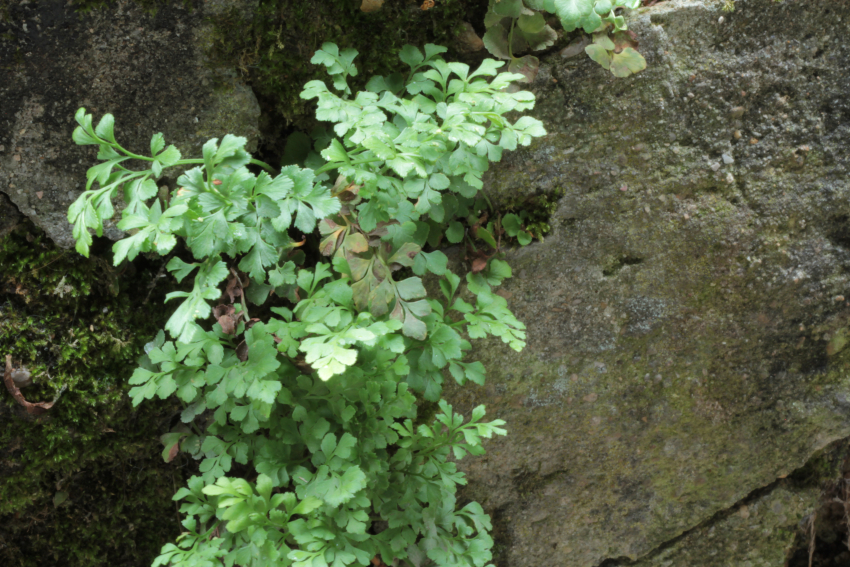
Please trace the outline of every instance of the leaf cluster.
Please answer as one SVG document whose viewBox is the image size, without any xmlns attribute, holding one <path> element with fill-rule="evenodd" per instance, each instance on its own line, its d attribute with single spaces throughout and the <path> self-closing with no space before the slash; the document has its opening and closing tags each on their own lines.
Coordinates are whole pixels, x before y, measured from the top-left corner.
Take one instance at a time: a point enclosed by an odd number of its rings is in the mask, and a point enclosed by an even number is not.
<svg viewBox="0 0 850 567">
<path fill-rule="evenodd" d="M 356 74 L 355 52 L 326 43 L 312 61 L 327 68 L 335 91 L 318 81 L 308 82 L 301 96 L 318 100 L 317 118 L 334 123 L 333 134 L 318 133 L 303 166 L 289 165 L 277 172 L 245 152 L 246 139 L 231 135 L 205 143 L 201 158 L 185 159 L 158 134 L 151 139 L 151 156 L 133 155 L 117 143 L 110 114 L 93 127 L 92 116 L 78 110 L 74 141 L 98 146 L 101 163 L 89 169 L 87 189 L 69 210 L 79 251 L 87 254 L 92 238 L 115 213 L 113 197 L 125 197 L 117 226 L 128 234 L 113 247 L 115 265 L 144 253 L 171 254 L 181 240 L 187 252 L 173 255 L 165 267 L 178 282 L 190 282 L 192 290 L 169 293 L 165 301 L 181 301 L 129 380 L 134 406 L 147 399 L 176 397 L 184 405 L 180 425 L 162 438 L 166 462 L 183 453 L 200 461 L 200 475 L 178 492 L 186 531 L 176 544 L 168 544 L 153 565 L 292 565 L 308 567 L 368 565 L 376 556 L 389 563 L 485 566 L 491 558 L 490 520 L 475 502 L 457 510 L 454 492 L 466 480 L 449 459 L 482 454 L 481 439 L 504 433 L 502 420 L 483 423 L 484 407 L 475 408 L 468 423 L 440 398 L 445 372 L 459 382 L 483 384 L 485 372 L 481 362 L 464 360 L 474 338 L 497 337 L 517 351 L 525 346 L 525 329 L 494 289 L 512 274 L 493 235 L 506 234 L 525 244 L 531 240 L 518 215 L 506 215 L 497 227 L 478 216 L 483 172 L 503 153 L 546 133 L 539 121 L 525 115 L 512 122 L 506 115 L 533 107 L 532 93 L 505 91 L 517 74 L 496 72 L 504 64 L 488 59 L 477 70 L 441 59 L 439 46 L 405 47 L 400 56 L 409 73 L 370 79 L 367 91 L 352 94 L 346 79 Z M 439 245 L 444 240 L 488 245 L 464 277 L 453 273 Z M 166 168 L 193 165 L 178 178 L 179 188 L 163 201 L 156 183 Z M 415 392 L 441 406 L 433 423 L 416 426 Z M 317 228 L 322 240 L 310 256 L 300 249 Z M 435 278 L 440 295 L 428 297 L 426 277 Z M 128 163 L 142 161 L 147 169 L 129 169 Z M 253 306 L 261 306 L 262 317 L 250 317 Z"/>
<path fill-rule="evenodd" d="M 486 33 L 483 40 L 485 46 L 494 56 L 510 61 L 508 70 L 522 75 L 521 82 L 532 82 L 537 74 L 540 60 L 527 52 L 539 51 L 552 46 L 558 38 L 558 34 L 549 24 L 545 16 L 547 12 L 556 15 L 566 33 L 579 29 L 588 34 L 593 34 L 594 42 L 586 48 L 588 56 L 618 77 L 624 77 L 644 69 L 647 63 L 636 49 L 637 43 L 634 36 L 628 33 L 624 17 L 617 11 L 622 8 L 635 9 L 641 5 L 641 0 L 490 0 L 488 11 L 485 17 Z"/>
</svg>

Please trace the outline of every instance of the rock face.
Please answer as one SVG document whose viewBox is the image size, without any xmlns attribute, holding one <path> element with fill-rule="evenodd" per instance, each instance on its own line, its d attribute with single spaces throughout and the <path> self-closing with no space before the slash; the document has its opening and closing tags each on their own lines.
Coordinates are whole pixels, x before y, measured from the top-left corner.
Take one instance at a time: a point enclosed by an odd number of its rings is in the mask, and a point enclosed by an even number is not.
<svg viewBox="0 0 850 567">
<path fill-rule="evenodd" d="M 237 81 L 231 69 L 217 69 L 203 55 L 210 34 L 205 19 L 217 11 L 234 8 L 252 13 L 258 0 L 198 3 L 188 9 L 177 3 L 161 6 L 154 17 L 145 13 L 136 2 L 122 1 L 86 14 L 74 13 L 75 6 L 63 0 L 12 0 L 4 4 L 9 19 L 0 19 L 0 166 L 0 191 L 62 247 L 74 245 L 66 215 L 67 208 L 85 187 L 85 170 L 94 163 L 95 151 L 90 147 L 78 147 L 71 142 L 75 111 L 82 105 L 97 119 L 107 111 L 115 115 L 117 141 L 132 151 L 147 152 L 151 134 L 160 131 L 185 154 L 196 154 L 205 140 L 232 132 L 256 140 L 260 108 L 251 90 Z M 120 232 L 113 227 L 106 235 L 120 238 Z"/>
<path fill-rule="evenodd" d="M 798 499 L 815 497 L 773 484 L 776 479 L 801 467 L 815 451 L 850 434 L 850 404 L 847 344 L 850 333 L 850 156 L 850 50 L 842 40 L 850 10 L 846 2 L 737 0 L 735 13 L 721 12 L 722 3 L 674 0 L 633 12 L 629 27 L 637 33 L 649 68 L 633 78 L 619 80 L 583 57 L 544 59 L 535 87 L 540 100 L 534 114 L 546 124 L 549 135 L 527 150 L 510 154 L 490 173 L 488 188 L 495 201 L 516 206 L 538 193 L 560 196 L 549 238 L 509 255 L 515 277 L 502 288 L 512 307 L 528 327 L 529 345 L 521 355 L 496 342 L 477 349 L 489 373 L 486 388 L 453 390 L 449 398 L 466 414 L 475 404 L 486 403 L 489 416 L 507 420 L 508 437 L 491 442 L 486 457 L 463 464 L 471 480 L 465 496 L 479 500 L 494 516 L 498 564 L 511 567 L 625 565 L 665 549 L 666 556 L 640 565 L 780 565 L 805 507 Z M 739 557 L 720 552 L 686 560 L 689 545 L 663 547 L 699 526 L 708 529 L 718 515 L 763 487 L 787 513 L 773 514 L 761 528 L 778 536 L 751 540 L 754 547 Z"/>
</svg>

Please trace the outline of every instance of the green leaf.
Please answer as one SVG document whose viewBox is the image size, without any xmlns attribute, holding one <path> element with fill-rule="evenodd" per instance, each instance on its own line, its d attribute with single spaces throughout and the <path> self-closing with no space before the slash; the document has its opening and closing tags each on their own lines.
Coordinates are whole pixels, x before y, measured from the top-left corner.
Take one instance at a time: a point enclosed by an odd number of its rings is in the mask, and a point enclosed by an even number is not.
<svg viewBox="0 0 850 567">
<path fill-rule="evenodd" d="M 199 264 L 195 263 L 189 264 L 175 256 L 170 260 L 166 266 L 169 272 L 173 273 L 178 282 L 180 282 L 192 272 Z"/>
<path fill-rule="evenodd" d="M 611 72 L 617 77 L 625 77 L 643 70 L 646 68 L 646 62 L 642 55 L 631 47 L 626 47 L 621 53 L 614 53 L 610 65 Z"/>
<path fill-rule="evenodd" d="M 419 49 L 411 45 L 405 45 L 401 50 L 399 54 L 400 60 L 414 69 L 418 67 L 423 62 L 424 58 Z"/>
<path fill-rule="evenodd" d="M 308 496 L 299 502 L 294 508 L 291 513 L 293 514 L 306 515 L 315 510 L 321 507 L 324 503 L 321 499 L 312 496 Z"/>
<path fill-rule="evenodd" d="M 499 0 L 491 4 L 490 9 L 498 16 L 513 18 L 519 18 L 525 9 L 522 0 Z"/>
<path fill-rule="evenodd" d="M 338 162 L 349 163 L 349 159 L 348 154 L 344 147 L 337 139 L 333 139 L 330 146 L 320 152 L 323 157 L 330 162 Z"/>
<path fill-rule="evenodd" d="M 482 240 L 494 249 L 498 249 L 498 245 L 492 234 L 488 230 L 483 227 L 478 227 L 475 232 L 476 238 Z"/>
<path fill-rule="evenodd" d="M 409 267 L 413 265 L 415 257 L 420 253 L 421 247 L 411 242 L 405 242 L 388 260 L 388 264 L 398 264 L 402 266 Z"/>
<path fill-rule="evenodd" d="M 529 116 L 522 116 L 514 125 L 514 129 L 527 135 L 533 137 L 541 137 L 546 135 L 546 131 L 542 124 L 539 120 Z M 523 142 L 523 145 L 528 145 L 528 142 Z"/>
<path fill-rule="evenodd" d="M 465 231 L 464 227 L 460 222 L 456 221 L 452 221 L 449 226 L 446 232 L 446 237 L 450 243 L 456 244 L 462 241 Z"/>
<path fill-rule="evenodd" d="M 491 76 L 496 75 L 499 69 L 504 66 L 504 62 L 497 61 L 492 59 L 484 59 L 476 71 L 469 75 L 470 80 L 476 77 Z"/>
<path fill-rule="evenodd" d="M 323 498 L 325 502 L 335 507 L 345 503 L 353 498 L 355 494 L 366 487 L 366 476 L 360 468 L 361 467 L 355 465 L 348 468 L 341 478 L 339 478 L 337 486 L 328 492 Z"/>
<path fill-rule="evenodd" d="M 271 492 L 275 486 L 271 478 L 264 474 L 260 474 L 257 479 L 256 484 L 256 490 L 258 494 L 267 500 L 270 500 Z"/>
<path fill-rule="evenodd" d="M 421 252 L 414 258 L 413 270 L 416 275 L 423 276 L 426 272 L 430 272 L 440 276 L 446 273 L 448 259 L 445 254 L 439 251 L 435 251 L 429 253 Z"/>
<path fill-rule="evenodd" d="M 598 29 L 602 24 L 602 18 L 595 11 L 591 11 L 587 14 L 586 14 L 579 24 L 583 30 L 587 33 L 592 33 Z"/>
<path fill-rule="evenodd" d="M 597 44 L 592 44 L 585 47 L 585 50 L 589 57 L 605 69 L 609 69 L 611 64 L 611 53 L 602 46 Z"/>
<path fill-rule="evenodd" d="M 96 135 L 102 139 L 108 140 L 113 143 L 116 143 L 113 130 L 114 126 L 114 116 L 108 113 L 103 115 L 95 130 Z"/>
<path fill-rule="evenodd" d="M 408 313 L 404 320 L 402 331 L 405 336 L 424 341 L 427 336 L 427 325 L 419 319 L 418 319 Z"/>
<path fill-rule="evenodd" d="M 543 30 L 546 25 L 546 21 L 542 13 L 538 12 L 534 12 L 533 14 L 523 14 L 518 16 L 517 24 L 522 31 L 534 34 Z"/>
<path fill-rule="evenodd" d="M 448 188 L 450 184 L 449 178 L 445 174 L 439 173 L 433 173 L 429 179 L 429 184 L 432 189 L 443 190 Z"/>
<path fill-rule="evenodd" d="M 147 227 L 133 235 L 116 242 L 113 246 L 113 264 L 118 267 L 125 258 L 131 261 L 141 252 L 146 250 L 148 237 L 153 230 L 153 227 Z"/>
<path fill-rule="evenodd" d="M 448 50 L 446 47 L 428 43 L 424 45 L 425 59 L 426 61 L 430 61 L 436 58 L 437 55 L 448 52 Z"/>
<path fill-rule="evenodd" d="M 594 11 L 601 16 L 607 15 L 611 11 L 613 7 L 611 0 L 596 0 L 594 7 Z"/>
<path fill-rule="evenodd" d="M 74 142 L 78 145 L 96 145 L 101 143 L 99 140 L 86 132 L 80 127 L 76 127 L 72 134 L 72 138 Z"/>
<path fill-rule="evenodd" d="M 508 31 L 503 25 L 499 24 L 488 29 L 482 39 L 484 45 L 490 53 L 502 59 L 510 60 L 512 56 L 511 50 L 508 45 L 509 36 Z"/>
<path fill-rule="evenodd" d="M 485 373 L 486 373 L 484 365 L 479 360 L 472 363 L 459 363 L 464 369 L 467 379 L 479 385 L 483 386 L 485 381 Z"/>
<path fill-rule="evenodd" d="M 248 254 L 243 257 L 239 264 L 239 269 L 249 274 L 252 279 L 257 281 L 264 282 L 266 273 L 265 267 L 275 264 L 280 256 L 277 248 L 264 241 L 260 236 L 259 232 L 254 231 L 254 235 L 253 246 Z"/>
<path fill-rule="evenodd" d="M 615 48 L 615 44 L 609 36 L 606 30 L 601 32 L 593 34 L 593 44 L 600 46 L 605 49 L 612 52 Z"/>
<path fill-rule="evenodd" d="M 505 215 L 502 219 L 502 226 L 506 231 L 509 236 L 514 238 L 521 229 L 521 221 L 518 215 L 510 213 Z"/>
<path fill-rule="evenodd" d="M 401 281 L 396 284 L 396 288 L 401 298 L 408 301 L 425 297 L 427 293 L 419 277 L 412 277 Z"/>
<path fill-rule="evenodd" d="M 226 158 L 233 156 L 247 144 L 247 139 L 244 137 L 227 134 L 222 140 L 215 154 L 214 161 L 216 163 L 220 163 Z"/>
<path fill-rule="evenodd" d="M 512 271 L 509 264 L 507 262 L 494 258 L 489 262 L 488 269 L 489 274 L 496 278 L 500 281 L 512 277 Z"/>
<path fill-rule="evenodd" d="M 295 271 L 295 262 L 289 261 L 282 266 L 280 266 L 268 272 L 268 279 L 270 284 L 274 287 L 279 287 L 286 284 L 294 284 L 296 280 Z"/>
<path fill-rule="evenodd" d="M 396 150 L 377 137 L 372 136 L 366 138 L 361 144 L 366 148 L 370 150 L 379 158 L 385 160 L 393 159 L 396 155 Z"/>
<path fill-rule="evenodd" d="M 294 186 L 296 175 L 292 168 L 287 167 L 283 169 L 281 173 L 273 179 L 265 172 L 263 172 L 258 176 L 254 189 L 255 194 L 268 196 L 272 200 L 276 201 L 284 199 L 289 196 Z"/>
<path fill-rule="evenodd" d="M 565 31 L 569 32 L 575 30 L 583 18 L 592 11 L 594 2 L 591 0 L 553 0 L 553 4 L 555 13 L 560 18 Z"/>
<path fill-rule="evenodd" d="M 157 160 L 161 163 L 163 167 L 168 167 L 173 165 L 181 159 L 181 154 L 179 150 L 173 145 L 169 145 L 162 153 L 157 156 Z"/>
<path fill-rule="evenodd" d="M 164 136 L 161 132 L 153 135 L 150 144 L 151 155 L 154 156 L 160 151 L 164 148 L 165 144 L 164 140 Z"/>
</svg>

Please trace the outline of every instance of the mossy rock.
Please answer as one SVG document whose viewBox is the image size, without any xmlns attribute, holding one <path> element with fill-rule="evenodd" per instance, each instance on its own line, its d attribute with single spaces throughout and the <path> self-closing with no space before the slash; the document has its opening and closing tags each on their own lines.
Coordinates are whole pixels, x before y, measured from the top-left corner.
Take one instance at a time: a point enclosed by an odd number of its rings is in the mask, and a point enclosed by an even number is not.
<svg viewBox="0 0 850 567">
<path fill-rule="evenodd" d="M 163 324 L 165 312 L 161 307 L 164 284 L 153 290 L 148 304 L 143 303 L 160 264 L 140 262 L 119 272 L 102 257 L 83 258 L 75 252 L 60 249 L 28 222 L 0 240 L 0 355 L 11 354 L 16 367 L 29 369 L 34 383 L 20 391 L 30 401 L 49 401 L 61 393 L 54 407 L 39 417 L 29 416 L 3 387 L 0 404 L 0 564 L 38 567 L 47 564 L 78 566 L 149 565 L 162 544 L 179 534 L 178 516 L 171 496 L 183 483 L 187 468 L 163 463 L 158 435 L 167 431 L 176 408 L 171 401 L 147 404 L 135 410 L 128 401 L 126 383 L 145 344 Z"/>
</svg>

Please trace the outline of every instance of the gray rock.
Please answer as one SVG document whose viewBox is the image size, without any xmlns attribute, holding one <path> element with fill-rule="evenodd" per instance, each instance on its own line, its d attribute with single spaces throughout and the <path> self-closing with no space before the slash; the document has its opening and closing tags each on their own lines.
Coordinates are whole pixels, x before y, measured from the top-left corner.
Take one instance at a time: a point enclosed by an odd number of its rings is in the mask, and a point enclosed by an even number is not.
<svg viewBox="0 0 850 567">
<path fill-rule="evenodd" d="M 63 0 L 35 2 L 12 0 L 8 5 L 10 20 L 0 23 L 0 61 L 4 61 L 0 77 L 0 189 L 15 205 L 63 247 L 74 246 L 65 211 L 85 187 L 85 170 L 96 163 L 92 146 L 78 147 L 71 140 L 75 111 L 82 105 L 97 118 L 108 112 L 115 114 L 117 138 L 128 150 L 145 153 L 152 134 L 160 131 L 185 154 L 199 154 L 200 147 L 206 139 L 230 133 L 247 136 L 255 147 L 258 131 L 259 105 L 251 90 L 240 83 L 233 70 L 217 68 L 205 56 L 211 33 L 205 18 L 223 8 L 217 3 L 201 3 L 191 12 L 179 3 L 163 5 L 154 16 L 145 14 L 136 2 L 122 1 L 86 14 L 76 14 L 74 5 Z M 240 0 L 235 7 L 252 14 L 257 0 Z M 122 233 L 109 222 L 105 235 L 119 239 Z"/>
<path fill-rule="evenodd" d="M 528 325 L 529 347 L 519 355 L 497 341 L 478 346 L 476 354 L 489 371 L 486 387 L 451 390 L 449 399 L 466 414 L 478 403 L 486 403 L 489 417 L 507 420 L 508 436 L 490 442 L 487 456 L 461 463 L 471 479 L 464 496 L 477 499 L 494 515 L 498 565 L 592 567 L 608 559 L 637 560 L 728 509 L 749 494 L 806 463 L 815 450 L 850 434 L 847 405 L 837 395 L 850 389 L 846 328 L 850 325 L 850 303 L 834 299 L 850 288 L 850 98 L 850 52 L 842 37 L 850 9 L 829 0 L 802 3 L 740 0 L 719 26 L 721 2 L 674 0 L 632 12 L 629 28 L 636 32 L 649 67 L 637 76 L 619 81 L 589 60 L 551 57 L 542 61 L 535 113 L 550 134 L 529 148 L 507 155 L 488 175 L 486 187 L 495 202 L 520 206 L 530 194 L 561 195 L 549 238 L 509 254 L 516 277 L 501 288 L 520 319 Z M 736 170 L 731 180 L 710 165 L 734 153 Z M 755 566 L 776 557 L 776 549 L 751 549 L 749 558 Z M 789 524 L 798 522 L 802 507 L 787 507 Z M 693 566 L 725 565 L 722 554 Z"/>
<path fill-rule="evenodd" d="M 776 567 L 785 565 L 787 550 L 792 546 L 795 539 L 798 519 L 807 515 L 818 502 L 820 491 L 818 487 L 797 488 L 791 483 L 781 482 L 766 494 L 756 496 L 744 502 L 738 503 L 731 509 L 720 514 L 710 525 L 700 526 L 684 534 L 669 545 L 632 565 L 636 567 L 763 567 Z"/>
</svg>

